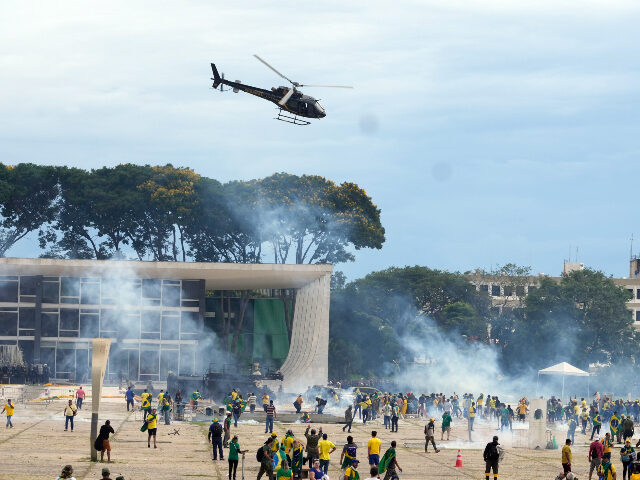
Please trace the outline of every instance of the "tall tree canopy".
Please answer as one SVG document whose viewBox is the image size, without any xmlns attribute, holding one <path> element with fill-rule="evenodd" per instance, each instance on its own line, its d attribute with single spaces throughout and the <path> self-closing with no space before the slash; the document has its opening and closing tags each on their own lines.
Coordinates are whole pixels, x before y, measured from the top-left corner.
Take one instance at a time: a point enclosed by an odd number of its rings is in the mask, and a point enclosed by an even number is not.
<svg viewBox="0 0 640 480">
<path fill-rule="evenodd" d="M 337 184 L 320 176 L 279 173 L 262 179 L 221 184 L 215 180 L 201 176 L 192 170 L 169 165 L 152 167 L 127 164 L 87 171 L 82 169 L 63 167 L 43 167 L 23 163 L 14 167 L 0 164 L 0 256 L 29 233 L 39 231 L 40 245 L 46 257 L 67 258 L 136 258 L 142 260 L 185 261 L 189 260 L 252 263 L 339 263 L 353 260 L 353 251 L 363 248 L 381 248 L 385 239 L 379 210 L 362 189 L 353 183 Z"/>
<path fill-rule="evenodd" d="M 35 232 L 53 220 L 56 213 L 56 207 L 55 200 L 58 195 L 58 189 L 57 172 L 55 168 L 30 164 L 20 164 L 16 166 L 11 166 L 0 164 L 0 256 L 4 256 L 11 247 L 30 233 Z"/>
</svg>

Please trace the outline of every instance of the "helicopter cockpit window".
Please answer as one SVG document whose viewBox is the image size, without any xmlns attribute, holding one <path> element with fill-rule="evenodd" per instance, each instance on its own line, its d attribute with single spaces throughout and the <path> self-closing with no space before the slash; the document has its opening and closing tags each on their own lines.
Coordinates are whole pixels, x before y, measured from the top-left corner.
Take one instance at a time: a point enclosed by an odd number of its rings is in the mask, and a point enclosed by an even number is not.
<svg viewBox="0 0 640 480">
<path fill-rule="evenodd" d="M 318 101 L 316 101 L 315 104 L 316 109 L 320 112 L 324 114 L 326 113 L 325 109 L 320 105 Z"/>
</svg>

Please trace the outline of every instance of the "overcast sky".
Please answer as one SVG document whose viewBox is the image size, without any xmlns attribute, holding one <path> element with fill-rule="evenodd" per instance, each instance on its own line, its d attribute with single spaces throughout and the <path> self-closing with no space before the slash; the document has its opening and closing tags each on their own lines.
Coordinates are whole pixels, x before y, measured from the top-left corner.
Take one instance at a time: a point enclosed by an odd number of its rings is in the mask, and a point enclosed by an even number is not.
<svg viewBox="0 0 640 480">
<path fill-rule="evenodd" d="M 128 162 L 186 166 L 221 181 L 256 178 L 279 172 L 319 174 L 338 182 L 354 181 L 366 190 L 381 209 L 388 240 L 382 250 L 359 252 L 355 264 L 338 266 L 351 278 L 392 265 L 420 265 L 460 271 L 510 262 L 531 266 L 534 272 L 558 274 L 570 251 L 586 264 L 617 276 L 628 275 L 629 238 L 638 228 L 638 175 L 640 75 L 640 2 L 611 0 L 447 1 L 197 2 L 40 2 L 3 0 L 0 4 L 0 162 L 30 162 L 91 168 Z M 256 52 L 299 83 L 351 84 L 355 90 L 309 89 L 304 92 L 320 98 L 328 116 L 305 128 L 274 121 L 275 106 L 253 96 L 211 91 L 209 63 L 213 61 L 228 78 L 267 88 L 284 82 L 252 57 Z M 27 241 L 8 253 L 17 256 L 37 254 Z"/>
</svg>

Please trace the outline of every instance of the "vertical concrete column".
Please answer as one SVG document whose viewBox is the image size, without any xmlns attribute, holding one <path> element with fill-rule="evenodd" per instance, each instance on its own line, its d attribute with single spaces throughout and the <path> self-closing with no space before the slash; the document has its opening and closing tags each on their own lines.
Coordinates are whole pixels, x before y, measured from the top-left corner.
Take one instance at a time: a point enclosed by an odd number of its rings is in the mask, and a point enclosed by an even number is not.
<svg viewBox="0 0 640 480">
<path fill-rule="evenodd" d="M 43 286 L 43 277 L 39 274 L 36 278 L 35 303 L 34 315 L 35 319 L 33 358 L 31 361 L 36 364 L 41 363 L 41 348 L 42 326 L 42 308 Z"/>
<path fill-rule="evenodd" d="M 284 377 L 283 383 L 286 389 L 300 389 L 310 385 L 324 384 L 328 382 L 329 313 L 330 297 L 330 275 L 328 274 L 300 288 L 297 293 L 294 312 L 293 325 L 290 346 L 288 355 L 280 370 Z"/>
<path fill-rule="evenodd" d="M 204 330 L 204 316 L 206 312 L 206 287 L 205 280 L 201 279 L 199 282 L 199 294 L 198 298 L 199 302 L 199 314 L 198 318 L 199 326 L 199 330 L 202 331 Z"/>
</svg>

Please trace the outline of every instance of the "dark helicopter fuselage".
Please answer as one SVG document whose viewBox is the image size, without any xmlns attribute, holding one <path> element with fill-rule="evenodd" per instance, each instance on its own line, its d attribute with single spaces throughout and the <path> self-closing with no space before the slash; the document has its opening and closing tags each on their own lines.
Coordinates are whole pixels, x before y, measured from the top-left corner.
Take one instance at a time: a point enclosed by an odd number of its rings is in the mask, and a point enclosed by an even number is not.
<svg viewBox="0 0 640 480">
<path fill-rule="evenodd" d="M 322 118 L 326 116 L 326 112 L 316 99 L 301 92 L 295 89 L 293 93 L 284 105 L 280 105 L 279 103 L 289 91 L 289 87 L 279 87 L 268 90 L 243 84 L 239 82 L 234 82 L 222 78 L 216 80 L 217 83 L 229 86 L 235 92 L 242 91 L 267 100 L 272 102 L 280 108 L 298 116 L 310 118 Z"/>
</svg>

